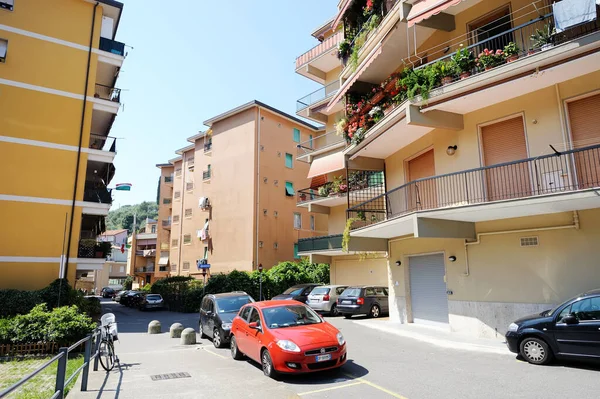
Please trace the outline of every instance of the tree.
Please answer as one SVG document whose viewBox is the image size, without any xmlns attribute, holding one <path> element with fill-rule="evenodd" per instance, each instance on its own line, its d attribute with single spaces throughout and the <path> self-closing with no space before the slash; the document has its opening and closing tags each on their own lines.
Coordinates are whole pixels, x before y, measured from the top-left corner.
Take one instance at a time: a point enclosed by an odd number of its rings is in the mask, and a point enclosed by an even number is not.
<svg viewBox="0 0 600 399">
<path fill-rule="evenodd" d="M 157 196 L 156 201 L 157 205 L 160 205 L 160 192 L 161 176 L 159 176 L 157 187 Z"/>
<path fill-rule="evenodd" d="M 110 211 L 106 221 L 107 229 L 111 230 L 122 229 L 127 229 L 131 231 L 133 223 L 133 214 L 137 215 L 137 227 L 141 227 L 147 218 L 156 219 L 158 216 L 158 205 L 154 202 L 147 201 L 134 205 L 125 205 L 116 210 Z"/>
</svg>

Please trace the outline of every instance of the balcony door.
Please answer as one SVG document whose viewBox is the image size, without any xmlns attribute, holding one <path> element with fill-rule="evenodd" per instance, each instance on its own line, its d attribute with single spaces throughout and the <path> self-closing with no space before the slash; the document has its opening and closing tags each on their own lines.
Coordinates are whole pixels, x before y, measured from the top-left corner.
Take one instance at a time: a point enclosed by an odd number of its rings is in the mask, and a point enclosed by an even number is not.
<svg viewBox="0 0 600 399">
<path fill-rule="evenodd" d="M 408 210 L 413 211 L 431 209 L 435 208 L 437 204 L 437 197 L 436 182 L 432 179 L 417 182 L 416 180 L 427 178 L 435 175 L 435 170 L 434 151 L 431 149 L 411 159 L 407 162 L 409 186 L 407 187 L 408 201 Z"/>
<path fill-rule="evenodd" d="M 486 48 L 494 51 L 499 49 L 503 50 L 504 46 L 513 41 L 513 34 L 509 33 L 501 34 L 512 28 L 510 12 L 510 5 L 507 4 L 468 23 L 467 25 L 469 36 L 470 45 L 478 43 L 481 44 L 473 48 L 477 55 L 481 53 Z"/>
<path fill-rule="evenodd" d="M 494 201 L 525 197 L 532 195 L 531 174 L 528 162 L 515 162 L 529 158 L 528 154 L 524 128 L 523 117 L 522 115 L 480 127 L 483 166 L 492 167 L 484 170 L 485 192 L 486 201 Z"/>
<path fill-rule="evenodd" d="M 600 109 L 600 94 L 597 94 L 573 101 L 567 103 L 569 125 L 571 134 L 572 149 L 577 149 L 600 144 L 600 114 L 598 113 Z M 600 149 L 592 149 L 584 152 L 576 153 L 573 158 L 576 173 L 577 189 L 583 189 L 600 186 Z"/>
</svg>

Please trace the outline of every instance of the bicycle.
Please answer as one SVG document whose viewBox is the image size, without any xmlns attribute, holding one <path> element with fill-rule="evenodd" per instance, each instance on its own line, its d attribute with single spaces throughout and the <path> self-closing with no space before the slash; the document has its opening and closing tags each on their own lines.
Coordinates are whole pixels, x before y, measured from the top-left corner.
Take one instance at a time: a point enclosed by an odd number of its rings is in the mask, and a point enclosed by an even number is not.
<svg viewBox="0 0 600 399">
<path fill-rule="evenodd" d="M 103 368 L 109 373 L 114 367 L 115 363 L 119 363 L 119 359 L 116 355 L 114 348 L 114 341 L 117 334 L 117 328 L 114 314 L 110 313 L 104 314 L 101 319 L 101 326 L 102 328 L 101 333 L 102 337 L 100 342 L 98 354 L 99 360 Z"/>
</svg>

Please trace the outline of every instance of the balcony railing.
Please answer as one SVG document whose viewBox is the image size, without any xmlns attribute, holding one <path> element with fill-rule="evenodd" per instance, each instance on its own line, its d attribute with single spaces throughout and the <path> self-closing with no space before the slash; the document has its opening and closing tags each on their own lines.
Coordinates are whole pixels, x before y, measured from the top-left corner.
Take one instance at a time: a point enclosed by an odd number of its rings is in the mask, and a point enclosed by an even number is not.
<svg viewBox="0 0 600 399">
<path fill-rule="evenodd" d="M 168 229 L 172 228 L 171 227 L 171 220 L 169 219 L 167 220 L 162 220 L 162 227 Z"/>
<path fill-rule="evenodd" d="M 562 193 L 600 187 L 600 144 L 579 149 L 571 150 L 548 155 L 421 179 L 410 182 L 348 209 L 347 217 L 357 219 L 357 227 L 362 227 L 418 211 L 486 203 L 507 200 L 524 199 L 544 195 Z"/>
<path fill-rule="evenodd" d="M 136 273 L 151 273 L 155 271 L 155 267 L 153 266 L 149 266 L 145 267 L 140 267 L 135 269 Z"/>
<path fill-rule="evenodd" d="M 344 178 L 339 183 L 327 182 L 321 185 L 309 188 L 298 190 L 297 197 L 297 203 L 300 204 L 330 198 L 336 198 L 348 196 L 350 205 L 364 202 L 368 199 L 372 198 L 385 192 L 384 177 L 383 172 L 379 171 L 357 171 L 349 172 L 349 182 Z"/>
<path fill-rule="evenodd" d="M 118 103 L 120 103 L 121 89 L 99 84 L 95 84 L 95 92 L 94 97 Z"/>
<path fill-rule="evenodd" d="M 204 144 L 204 153 L 208 153 L 211 152 L 212 148 L 212 142 L 208 142 Z"/>
<path fill-rule="evenodd" d="M 164 178 L 164 182 L 167 183 L 172 183 L 173 181 L 173 179 L 174 177 L 172 173 L 170 176 L 165 176 Z"/>
<path fill-rule="evenodd" d="M 306 252 L 323 251 L 327 250 L 340 249 L 342 248 L 342 234 L 337 235 L 323 236 L 317 237 L 298 239 L 298 253 Z"/>
<path fill-rule="evenodd" d="M 116 153 L 116 138 L 114 137 L 95 134 L 90 134 L 90 141 L 89 148 L 91 149 L 104 150 L 109 152 Z"/>
<path fill-rule="evenodd" d="M 211 177 L 211 170 L 209 169 L 210 170 L 203 171 L 203 180 L 209 180 Z"/>
<path fill-rule="evenodd" d="M 322 150 L 326 150 L 329 148 L 334 148 L 337 146 L 343 145 L 345 142 L 344 136 L 338 135 L 336 131 L 331 131 L 303 142 L 297 145 L 297 157 L 302 157 L 310 154 L 316 151 Z"/>
<path fill-rule="evenodd" d="M 331 83 L 323 87 L 318 89 L 297 101 L 297 112 L 307 108 L 312 105 L 320 102 L 335 95 L 340 87 L 340 80 L 336 80 Z"/>
<path fill-rule="evenodd" d="M 170 266 L 159 266 L 159 271 L 162 272 L 168 272 L 170 268 L 168 267 Z"/>
<path fill-rule="evenodd" d="M 78 258 L 93 259 L 101 259 L 105 258 L 104 254 L 100 248 L 95 240 L 91 239 L 80 239 L 78 246 Z"/>
<path fill-rule="evenodd" d="M 296 69 L 329 51 L 333 49 L 338 47 L 339 43 L 343 41 L 344 37 L 343 32 L 341 31 L 328 38 L 300 56 L 296 60 Z"/>
<path fill-rule="evenodd" d="M 105 51 L 122 56 L 126 55 L 125 54 L 125 44 L 107 38 L 101 37 L 99 45 L 99 49 Z"/>
<path fill-rule="evenodd" d="M 88 202 L 100 203 L 105 204 L 112 204 L 112 189 L 104 188 L 99 188 L 85 187 L 83 197 L 83 201 Z"/>
</svg>

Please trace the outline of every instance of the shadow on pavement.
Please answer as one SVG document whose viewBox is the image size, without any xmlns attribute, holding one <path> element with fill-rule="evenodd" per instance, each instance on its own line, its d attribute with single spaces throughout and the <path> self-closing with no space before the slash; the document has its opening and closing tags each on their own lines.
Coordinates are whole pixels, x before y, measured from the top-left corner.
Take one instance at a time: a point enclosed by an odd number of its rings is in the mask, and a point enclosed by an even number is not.
<svg viewBox="0 0 600 399">
<path fill-rule="evenodd" d="M 554 359 L 551 363 L 541 366 L 532 365 L 530 366 L 541 367 L 568 368 L 600 372 L 600 360 L 590 360 L 586 361 L 582 360 L 576 360 Z M 528 363 L 521 355 L 517 355 L 516 360 L 524 363 Z"/>
</svg>

